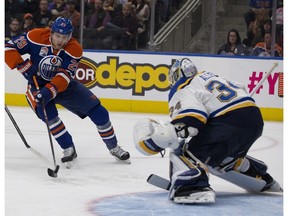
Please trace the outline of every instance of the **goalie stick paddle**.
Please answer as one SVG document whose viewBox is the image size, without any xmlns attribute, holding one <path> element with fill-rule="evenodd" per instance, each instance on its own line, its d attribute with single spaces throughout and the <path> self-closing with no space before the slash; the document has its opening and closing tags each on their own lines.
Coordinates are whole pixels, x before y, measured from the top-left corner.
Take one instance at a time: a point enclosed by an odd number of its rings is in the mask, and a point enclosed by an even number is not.
<svg viewBox="0 0 288 216">
<path fill-rule="evenodd" d="M 54 165 L 54 170 L 49 168 L 47 170 L 48 175 L 51 177 L 56 178 L 58 176 L 57 174 L 59 170 L 60 166 L 56 164 L 56 162 L 54 150 L 53 143 L 49 127 L 47 114 L 44 101 L 42 101 L 42 109 L 44 114 L 45 122 L 47 128 L 50 144 Z M 37 80 L 35 76 L 33 76 L 33 78 L 37 91 L 41 90 L 39 88 L 39 86 Z"/>
<path fill-rule="evenodd" d="M 150 184 L 165 190 L 169 190 L 171 185 L 170 181 L 164 178 L 154 174 L 152 174 L 147 178 L 147 182 Z"/>
</svg>

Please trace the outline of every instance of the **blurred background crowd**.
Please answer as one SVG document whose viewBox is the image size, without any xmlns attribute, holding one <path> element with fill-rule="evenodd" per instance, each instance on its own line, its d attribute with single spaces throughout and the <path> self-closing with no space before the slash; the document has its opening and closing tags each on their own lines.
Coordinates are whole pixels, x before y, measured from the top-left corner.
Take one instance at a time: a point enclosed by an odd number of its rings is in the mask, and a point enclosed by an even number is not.
<svg viewBox="0 0 288 216">
<path fill-rule="evenodd" d="M 123 0 L 5 0 L 5 42 L 20 34 L 26 33 L 33 28 L 49 27 L 58 16 L 70 18 L 74 27 L 73 37 L 81 43 L 84 49 L 127 50 L 182 52 L 204 53 L 224 55 L 283 56 L 283 0 L 253 0 L 247 1 L 237 0 Z"/>
</svg>

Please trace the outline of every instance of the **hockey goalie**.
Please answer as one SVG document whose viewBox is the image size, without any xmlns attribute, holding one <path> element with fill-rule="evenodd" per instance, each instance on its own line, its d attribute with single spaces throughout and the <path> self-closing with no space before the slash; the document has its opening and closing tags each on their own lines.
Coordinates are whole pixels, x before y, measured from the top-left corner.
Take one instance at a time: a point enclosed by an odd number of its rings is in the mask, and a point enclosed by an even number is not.
<svg viewBox="0 0 288 216">
<path fill-rule="evenodd" d="M 210 72 L 198 72 L 196 66 L 189 58 L 177 59 L 169 71 L 169 80 L 171 87 L 169 94 L 169 107 L 171 122 L 161 122 L 151 119 L 140 120 L 134 127 L 134 142 L 137 149 L 145 155 L 152 155 L 162 152 L 165 148 L 170 148 L 170 178 L 169 199 L 176 203 L 208 203 L 215 202 L 215 193 L 209 183 L 209 173 L 210 173 L 237 185 L 252 193 L 273 192 L 283 192 L 281 186 L 267 172 L 268 167 L 264 162 L 246 155 L 253 143 L 262 135 L 264 123 L 259 109 L 252 98 L 247 93 L 243 84 L 227 80 Z"/>
</svg>

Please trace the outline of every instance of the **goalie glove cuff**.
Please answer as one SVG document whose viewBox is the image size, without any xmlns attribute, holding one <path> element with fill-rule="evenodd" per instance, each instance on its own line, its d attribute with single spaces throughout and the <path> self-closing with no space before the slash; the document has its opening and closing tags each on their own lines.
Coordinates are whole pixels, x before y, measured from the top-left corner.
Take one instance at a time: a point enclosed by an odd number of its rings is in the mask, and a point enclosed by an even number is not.
<svg viewBox="0 0 288 216">
<path fill-rule="evenodd" d="M 189 137 L 188 136 L 192 137 L 197 135 L 199 131 L 197 130 L 199 129 L 189 126 L 191 127 L 186 127 L 186 125 L 182 124 L 175 124 L 174 126 L 177 133 L 178 137 L 185 138 Z"/>
</svg>

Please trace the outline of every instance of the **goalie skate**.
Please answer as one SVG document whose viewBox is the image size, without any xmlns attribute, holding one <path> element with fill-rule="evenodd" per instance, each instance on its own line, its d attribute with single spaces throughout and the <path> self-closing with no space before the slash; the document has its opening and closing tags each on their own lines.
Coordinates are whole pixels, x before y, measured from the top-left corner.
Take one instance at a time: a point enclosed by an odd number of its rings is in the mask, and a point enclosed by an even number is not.
<svg viewBox="0 0 288 216">
<path fill-rule="evenodd" d="M 176 203 L 181 204 L 206 203 L 214 203 L 215 201 L 215 193 L 211 188 L 207 187 L 206 188 L 196 189 L 188 191 L 176 192 L 175 197 L 174 195 L 173 201 Z"/>
<path fill-rule="evenodd" d="M 110 154 L 114 156 L 116 160 L 117 161 L 122 163 L 131 164 L 130 157 L 130 156 L 129 152 L 128 152 L 124 150 L 119 146 L 117 145 L 116 147 L 110 150 Z"/>
<path fill-rule="evenodd" d="M 282 188 L 277 181 L 273 180 L 273 182 L 269 184 L 267 182 L 266 186 L 262 189 L 262 192 L 283 192 L 283 189 Z"/>
</svg>

